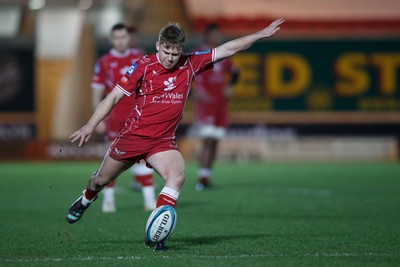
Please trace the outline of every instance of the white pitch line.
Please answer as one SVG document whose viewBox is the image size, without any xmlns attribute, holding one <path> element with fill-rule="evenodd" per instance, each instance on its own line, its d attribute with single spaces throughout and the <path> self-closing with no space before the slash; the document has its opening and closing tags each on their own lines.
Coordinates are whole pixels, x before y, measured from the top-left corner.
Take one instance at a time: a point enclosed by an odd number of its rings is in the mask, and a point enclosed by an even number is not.
<svg viewBox="0 0 400 267">
<path fill-rule="evenodd" d="M 366 257 L 393 256 L 393 254 L 385 253 L 366 252 L 364 253 L 336 253 L 316 252 L 318 253 L 293 255 L 289 254 L 250 254 L 230 255 L 232 254 L 224 255 L 205 256 L 201 255 L 194 255 L 187 257 L 184 255 L 162 255 L 163 258 L 168 258 L 175 259 L 180 258 L 185 259 L 189 258 L 198 259 L 229 259 L 252 258 L 262 258 L 269 257 L 267 258 L 280 257 L 322 257 Z M 152 258 L 153 257 L 135 256 L 123 256 L 107 257 L 88 256 L 84 257 L 64 258 L 59 257 L 49 258 L 50 257 L 42 258 L 32 258 L 10 259 L 0 259 L 0 264 L 1 262 L 10 263 L 19 263 L 42 262 L 51 262 L 74 261 L 88 261 L 101 260 L 99 261 L 119 260 L 132 261 L 130 260 L 138 261 Z"/>
</svg>

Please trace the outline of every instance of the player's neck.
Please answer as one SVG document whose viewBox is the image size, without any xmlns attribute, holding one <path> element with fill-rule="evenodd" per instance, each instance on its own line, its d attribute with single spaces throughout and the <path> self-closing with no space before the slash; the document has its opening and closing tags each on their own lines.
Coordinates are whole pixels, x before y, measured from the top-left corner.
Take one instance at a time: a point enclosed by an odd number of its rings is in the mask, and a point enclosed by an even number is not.
<svg viewBox="0 0 400 267">
<path fill-rule="evenodd" d="M 113 47 L 110 51 L 111 54 L 115 57 L 126 57 L 129 53 L 129 48 L 123 51 L 119 51 L 114 48 Z"/>
</svg>

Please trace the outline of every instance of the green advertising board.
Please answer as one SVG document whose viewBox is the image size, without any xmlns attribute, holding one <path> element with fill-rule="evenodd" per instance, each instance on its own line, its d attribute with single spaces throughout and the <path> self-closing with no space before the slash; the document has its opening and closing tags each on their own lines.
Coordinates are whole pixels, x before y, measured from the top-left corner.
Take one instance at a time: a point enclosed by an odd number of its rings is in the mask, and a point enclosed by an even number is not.
<svg viewBox="0 0 400 267">
<path fill-rule="evenodd" d="M 237 55 L 232 59 L 240 71 L 240 78 L 238 83 L 235 87 L 230 102 L 230 111 L 369 111 L 375 112 L 400 111 L 400 91 L 399 84 L 400 62 L 400 39 L 366 40 L 343 39 L 309 40 L 271 40 L 257 43 L 248 50 Z"/>
</svg>

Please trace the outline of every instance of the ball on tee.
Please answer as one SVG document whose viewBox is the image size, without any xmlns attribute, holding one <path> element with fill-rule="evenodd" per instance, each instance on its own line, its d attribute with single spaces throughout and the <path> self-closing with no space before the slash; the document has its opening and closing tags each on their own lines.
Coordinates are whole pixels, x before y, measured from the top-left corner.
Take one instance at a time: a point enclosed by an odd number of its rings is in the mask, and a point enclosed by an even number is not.
<svg viewBox="0 0 400 267">
<path fill-rule="evenodd" d="M 147 221 L 146 226 L 146 239 L 152 242 L 157 243 L 168 239 L 171 235 L 175 227 L 177 219 L 177 215 L 175 209 L 171 206 L 167 205 L 163 205 L 154 210 L 150 215 Z"/>
</svg>

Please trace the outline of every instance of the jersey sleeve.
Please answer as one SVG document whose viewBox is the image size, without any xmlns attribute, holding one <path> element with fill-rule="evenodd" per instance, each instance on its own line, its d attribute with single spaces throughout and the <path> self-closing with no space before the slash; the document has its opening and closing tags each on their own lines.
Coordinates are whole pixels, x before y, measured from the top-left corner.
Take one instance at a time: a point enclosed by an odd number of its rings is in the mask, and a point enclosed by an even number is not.
<svg viewBox="0 0 400 267">
<path fill-rule="evenodd" d="M 136 89 L 140 87 L 143 78 L 144 68 L 145 66 L 143 58 L 133 63 L 118 83 L 117 82 L 116 88 L 123 92 L 125 95 L 130 96 L 135 93 Z"/>
<path fill-rule="evenodd" d="M 216 58 L 216 51 L 215 49 L 209 50 L 211 49 L 192 53 L 189 56 L 191 64 L 193 68 L 194 75 L 197 75 L 206 70 L 212 68 Z"/>
<path fill-rule="evenodd" d="M 94 72 L 91 83 L 91 88 L 94 90 L 101 90 L 105 88 L 105 71 L 101 63 L 101 61 L 97 61 L 94 68 Z"/>
</svg>

